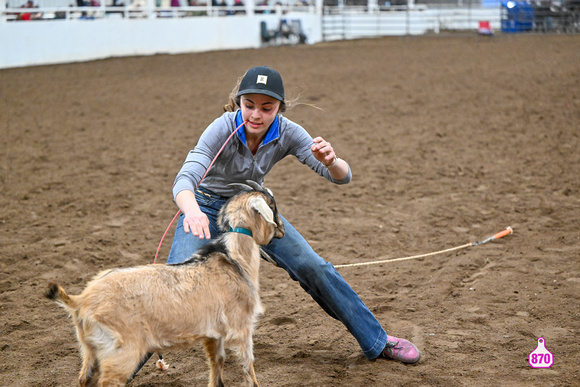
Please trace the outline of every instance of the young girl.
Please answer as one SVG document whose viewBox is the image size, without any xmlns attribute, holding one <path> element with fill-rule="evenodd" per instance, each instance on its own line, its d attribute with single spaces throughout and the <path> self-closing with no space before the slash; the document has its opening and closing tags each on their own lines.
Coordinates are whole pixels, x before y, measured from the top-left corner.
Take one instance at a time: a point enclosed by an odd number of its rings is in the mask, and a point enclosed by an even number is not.
<svg viewBox="0 0 580 387">
<path fill-rule="evenodd" d="M 302 127 L 282 116 L 287 107 L 282 79 L 278 71 L 262 66 L 248 70 L 230 97 L 229 104 L 224 107 L 226 112 L 206 128 L 196 146 L 188 155 L 175 180 L 173 191 L 175 201 L 181 211 L 167 263 L 176 264 L 183 262 L 208 240 L 220 235 L 216 223 L 217 214 L 227 199 L 237 193 L 227 185 L 252 180 L 262 184 L 266 175 L 276 163 L 290 154 L 332 183 L 345 184 L 351 181 L 351 171 L 347 162 L 337 157 L 330 143 L 320 137 L 312 138 Z M 287 271 L 292 279 L 296 280 L 329 315 L 342 322 L 358 342 L 365 356 L 369 359 L 381 357 L 400 361 L 404 363 L 417 363 L 421 356 L 419 350 L 407 340 L 388 335 L 359 297 L 338 273 L 331 263 L 327 262 L 316 254 L 307 242 L 287 220 L 283 219 L 285 230 L 285 237 L 274 240 L 263 248 L 281 268 Z M 238 127 L 237 135 L 233 136 L 224 148 L 200 186 L 196 188 L 214 158 L 230 135 Z"/>
</svg>

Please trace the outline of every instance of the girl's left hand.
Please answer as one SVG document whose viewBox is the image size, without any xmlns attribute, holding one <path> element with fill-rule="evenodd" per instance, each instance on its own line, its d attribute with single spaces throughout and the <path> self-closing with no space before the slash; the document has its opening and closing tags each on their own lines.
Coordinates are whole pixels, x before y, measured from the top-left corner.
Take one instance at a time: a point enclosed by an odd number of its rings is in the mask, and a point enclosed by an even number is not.
<svg viewBox="0 0 580 387">
<path fill-rule="evenodd" d="M 311 150 L 315 158 L 322 163 L 327 166 L 331 165 L 334 161 L 336 156 L 334 150 L 329 142 L 325 141 L 322 137 L 317 137 L 313 139 L 313 145 L 311 146 Z"/>
</svg>

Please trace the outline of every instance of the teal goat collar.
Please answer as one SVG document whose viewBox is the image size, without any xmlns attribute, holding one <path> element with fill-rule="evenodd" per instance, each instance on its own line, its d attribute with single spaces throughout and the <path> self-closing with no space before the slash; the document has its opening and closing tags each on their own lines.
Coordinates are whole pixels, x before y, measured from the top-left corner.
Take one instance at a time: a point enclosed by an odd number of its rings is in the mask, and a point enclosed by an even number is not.
<svg viewBox="0 0 580 387">
<path fill-rule="evenodd" d="M 253 236 L 252 231 L 248 229 L 240 227 L 232 228 L 230 226 L 229 232 L 234 232 L 243 234 L 247 235 L 251 237 Z"/>
</svg>

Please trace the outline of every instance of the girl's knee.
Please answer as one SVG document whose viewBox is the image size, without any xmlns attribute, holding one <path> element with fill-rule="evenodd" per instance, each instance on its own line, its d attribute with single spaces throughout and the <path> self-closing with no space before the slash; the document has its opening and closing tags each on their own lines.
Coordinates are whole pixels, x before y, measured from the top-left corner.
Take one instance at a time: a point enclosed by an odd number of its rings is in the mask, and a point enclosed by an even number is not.
<svg viewBox="0 0 580 387">
<path fill-rule="evenodd" d="M 319 282 L 326 281 L 326 279 L 334 277 L 336 272 L 332 264 L 321 259 L 319 260 L 303 261 L 299 263 L 295 269 L 299 277 L 307 279 L 311 281 Z"/>
</svg>

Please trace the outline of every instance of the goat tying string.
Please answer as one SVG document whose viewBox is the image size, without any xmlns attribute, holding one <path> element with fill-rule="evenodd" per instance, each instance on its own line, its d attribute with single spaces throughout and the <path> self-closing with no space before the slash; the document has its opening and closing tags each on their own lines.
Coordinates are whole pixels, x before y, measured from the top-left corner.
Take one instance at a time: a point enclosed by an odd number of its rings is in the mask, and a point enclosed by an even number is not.
<svg viewBox="0 0 580 387">
<path fill-rule="evenodd" d="M 511 227 L 507 227 L 506 229 L 502 231 L 497 233 L 490 237 L 482 241 L 478 241 L 469 243 L 459 246 L 438 251 L 430 253 L 423 254 L 405 257 L 382 260 L 351 264 L 335 265 L 334 268 L 342 268 L 347 267 L 362 266 L 400 261 L 408 260 L 431 256 L 466 248 L 483 244 L 503 237 L 512 233 L 513 233 L 513 229 Z"/>
<path fill-rule="evenodd" d="M 206 170 L 204 174 L 197 185 L 196 190 L 200 186 L 202 181 L 204 180 L 207 174 L 227 144 L 236 132 L 243 126 L 248 122 L 245 121 L 237 127 L 230 135 L 219 150 L 214 158 Z M 160 249 L 164 240 L 166 235 L 171 227 L 176 218 L 178 217 L 181 212 L 179 209 L 169 224 L 162 237 L 158 246 L 155 256 L 154 263 L 156 263 Z"/>
</svg>

